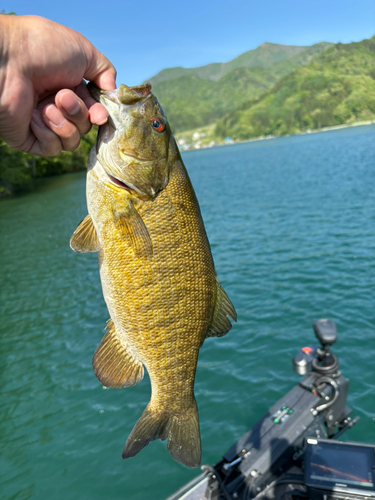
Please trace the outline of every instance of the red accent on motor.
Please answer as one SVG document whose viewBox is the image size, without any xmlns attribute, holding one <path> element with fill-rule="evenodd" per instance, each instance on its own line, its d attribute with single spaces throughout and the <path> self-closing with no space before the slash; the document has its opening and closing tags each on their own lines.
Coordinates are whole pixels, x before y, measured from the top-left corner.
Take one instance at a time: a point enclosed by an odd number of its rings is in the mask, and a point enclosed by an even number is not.
<svg viewBox="0 0 375 500">
<path fill-rule="evenodd" d="M 302 352 L 306 354 L 310 354 L 312 352 L 312 348 L 310 347 L 303 347 L 301 350 Z"/>
</svg>

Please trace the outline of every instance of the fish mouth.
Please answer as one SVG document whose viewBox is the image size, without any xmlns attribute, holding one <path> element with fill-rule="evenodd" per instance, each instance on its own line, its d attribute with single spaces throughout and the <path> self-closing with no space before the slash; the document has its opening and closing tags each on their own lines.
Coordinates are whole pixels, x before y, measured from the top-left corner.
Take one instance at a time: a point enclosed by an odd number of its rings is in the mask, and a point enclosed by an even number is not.
<svg viewBox="0 0 375 500">
<path fill-rule="evenodd" d="M 148 200 L 153 198 L 153 196 L 147 194 L 141 193 L 134 188 L 123 182 L 118 179 L 107 172 L 105 171 L 106 174 L 109 178 L 112 184 L 123 189 L 127 191 L 134 196 L 142 200 Z"/>
<path fill-rule="evenodd" d="M 88 82 L 86 86 L 89 92 L 95 101 L 100 102 L 101 92 L 102 92 L 98 86 L 92 82 Z"/>
<path fill-rule="evenodd" d="M 109 101 L 118 105 L 120 104 L 117 96 L 118 92 L 117 88 L 113 90 L 109 91 L 104 91 L 100 89 L 97 85 L 90 81 L 87 84 L 87 88 L 91 96 L 96 102 L 100 103 L 107 109 L 105 101 Z"/>
<path fill-rule="evenodd" d="M 132 193 L 136 193 L 138 194 L 134 189 L 125 183 L 121 181 L 107 172 L 105 172 L 107 176 L 108 176 L 112 183 L 119 187 L 123 188 Z"/>
<path fill-rule="evenodd" d="M 111 91 L 103 91 L 92 82 L 87 83 L 87 87 L 92 97 L 98 102 L 102 102 L 108 100 L 118 104 L 132 105 L 140 101 L 151 97 L 151 83 L 146 83 L 138 86 L 130 87 L 125 85 L 121 85 L 117 88 Z"/>
</svg>

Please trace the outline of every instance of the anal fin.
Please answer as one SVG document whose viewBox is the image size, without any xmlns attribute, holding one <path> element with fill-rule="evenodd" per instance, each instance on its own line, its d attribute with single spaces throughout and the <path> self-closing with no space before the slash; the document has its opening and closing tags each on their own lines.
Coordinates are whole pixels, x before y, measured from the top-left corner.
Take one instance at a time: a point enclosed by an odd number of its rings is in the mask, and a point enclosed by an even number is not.
<svg viewBox="0 0 375 500">
<path fill-rule="evenodd" d="M 144 372 L 143 364 L 127 351 L 116 332 L 112 319 L 109 319 L 106 327 L 107 331 L 94 354 L 93 361 L 93 368 L 96 376 L 104 386 L 114 388 L 131 387 L 143 380 Z"/>
<path fill-rule="evenodd" d="M 87 215 L 83 220 L 78 226 L 74 232 L 70 240 L 70 246 L 73 251 L 81 253 L 97 252 L 99 248 L 99 245 L 96 232 L 90 215 Z"/>
<path fill-rule="evenodd" d="M 131 199 L 125 210 L 114 211 L 114 215 L 117 225 L 119 228 L 122 236 L 133 250 L 136 257 L 152 258 L 153 253 L 152 244 L 148 230 L 141 217 L 134 206 Z"/>
<path fill-rule="evenodd" d="M 237 315 L 233 305 L 225 292 L 217 280 L 217 293 L 215 306 L 212 320 L 207 332 L 206 337 L 216 336 L 220 337 L 225 335 L 232 327 L 231 323 L 228 318 L 228 317 L 237 322 Z"/>
</svg>

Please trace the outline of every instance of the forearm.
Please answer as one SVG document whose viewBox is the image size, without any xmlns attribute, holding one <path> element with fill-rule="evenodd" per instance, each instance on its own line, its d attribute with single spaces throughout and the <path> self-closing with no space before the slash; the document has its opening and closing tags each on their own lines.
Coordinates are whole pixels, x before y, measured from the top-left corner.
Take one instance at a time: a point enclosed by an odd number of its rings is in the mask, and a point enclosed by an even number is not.
<svg viewBox="0 0 375 500">
<path fill-rule="evenodd" d="M 7 67 L 9 60 L 9 48 L 11 28 L 10 27 L 11 24 L 9 15 L 0 14 L 0 114 L 1 112 L 1 104 L 3 92 L 5 88 L 5 84 L 7 71 Z"/>
<path fill-rule="evenodd" d="M 9 38 L 11 30 L 10 26 L 11 24 L 11 16 L 4 14 L 0 14 L 0 70 L 3 66 L 3 65 L 7 59 L 8 50 L 9 42 Z"/>
</svg>

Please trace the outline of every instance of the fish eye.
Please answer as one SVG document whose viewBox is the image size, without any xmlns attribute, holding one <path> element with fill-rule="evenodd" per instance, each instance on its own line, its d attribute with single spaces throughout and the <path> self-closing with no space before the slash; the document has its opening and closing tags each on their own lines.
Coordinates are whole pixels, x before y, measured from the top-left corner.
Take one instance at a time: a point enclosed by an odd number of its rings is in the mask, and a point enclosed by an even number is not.
<svg viewBox="0 0 375 500">
<path fill-rule="evenodd" d="M 151 119 L 151 125 L 155 131 L 160 132 L 164 131 L 165 127 L 165 125 L 163 121 L 159 118 L 157 117 L 155 117 Z"/>
</svg>

